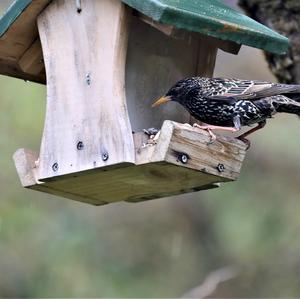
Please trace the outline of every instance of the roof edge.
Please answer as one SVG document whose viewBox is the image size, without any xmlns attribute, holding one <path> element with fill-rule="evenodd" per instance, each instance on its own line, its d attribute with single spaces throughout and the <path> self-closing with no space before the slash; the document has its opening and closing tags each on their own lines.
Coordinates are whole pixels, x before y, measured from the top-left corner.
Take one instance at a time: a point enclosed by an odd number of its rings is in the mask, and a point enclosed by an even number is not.
<svg viewBox="0 0 300 299">
<path fill-rule="evenodd" d="M 8 8 L 2 16 L 0 22 L 0 37 L 2 37 L 9 28 L 22 13 L 28 6 L 32 1 L 33 0 L 25 0 L 21 1 L 14 1 Z"/>
<path fill-rule="evenodd" d="M 277 54 L 284 54 L 288 49 L 290 42 L 288 38 L 284 36 L 264 25 L 256 21 L 245 15 L 242 16 L 257 24 L 262 28 L 270 32 L 270 36 L 261 31 L 257 31 L 247 27 L 239 26 L 233 23 L 217 20 L 210 17 L 202 16 L 200 21 L 195 14 L 189 11 L 185 11 L 187 15 L 189 15 L 191 21 L 182 26 L 180 24 L 176 23 L 177 15 L 181 10 L 168 6 L 164 6 L 164 9 L 156 21 L 170 25 L 176 26 L 177 28 L 196 32 L 223 40 L 229 40 L 241 44 L 268 51 L 269 52 Z M 197 19 L 197 26 L 193 23 L 193 19 Z M 245 40 L 245 36 L 249 36 L 249 39 Z M 258 37 L 264 38 L 259 41 Z"/>
<path fill-rule="evenodd" d="M 241 44 L 247 45 L 255 48 L 259 48 L 263 50 L 277 54 L 284 54 L 288 50 L 289 44 L 289 39 L 264 25 L 237 11 L 237 13 L 262 29 L 261 31 L 252 29 L 252 28 L 237 25 L 237 24 L 226 21 L 215 19 L 201 14 L 201 18 L 196 14 L 190 11 L 166 5 L 157 0 L 138 1 L 134 0 L 122 0 L 122 2 L 144 14 L 156 21 L 182 29 L 200 33 L 206 35 L 223 40 L 229 40 Z M 178 15 L 184 11 L 189 17 L 183 25 L 178 21 Z"/>
</svg>

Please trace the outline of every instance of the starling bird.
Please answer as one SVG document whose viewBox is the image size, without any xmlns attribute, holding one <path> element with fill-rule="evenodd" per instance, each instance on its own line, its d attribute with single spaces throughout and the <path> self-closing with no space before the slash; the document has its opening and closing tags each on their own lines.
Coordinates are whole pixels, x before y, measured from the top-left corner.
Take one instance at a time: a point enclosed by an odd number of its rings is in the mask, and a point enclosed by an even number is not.
<svg viewBox="0 0 300 299">
<path fill-rule="evenodd" d="M 196 124 L 194 126 L 208 131 L 213 141 L 216 137 L 211 131 L 216 129 L 234 132 L 240 130 L 242 126 L 250 126 L 257 123 L 258 125 L 245 133 L 238 137 L 250 146 L 250 142 L 245 137 L 263 127 L 266 123 L 266 119 L 271 117 L 278 112 L 282 112 L 294 114 L 300 116 L 300 85 L 291 85 L 251 80 L 216 78 L 189 77 L 179 81 L 162 97 L 155 102 L 152 107 L 171 101 L 179 102 L 193 117 L 206 124 L 200 126 Z"/>
</svg>

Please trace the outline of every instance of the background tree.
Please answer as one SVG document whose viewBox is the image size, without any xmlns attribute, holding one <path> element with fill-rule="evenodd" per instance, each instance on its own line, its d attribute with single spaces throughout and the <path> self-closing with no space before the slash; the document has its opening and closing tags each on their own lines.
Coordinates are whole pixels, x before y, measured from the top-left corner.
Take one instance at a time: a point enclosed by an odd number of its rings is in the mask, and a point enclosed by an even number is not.
<svg viewBox="0 0 300 299">
<path fill-rule="evenodd" d="M 258 0 L 239 0 L 239 4 L 250 17 L 278 32 L 284 35 L 290 39 L 291 46 L 286 55 L 278 55 L 270 53 L 265 54 L 271 70 L 280 82 L 291 83 L 300 83 L 300 0 L 285 0 L 287 1 L 275 0 L 264 1 Z"/>
</svg>

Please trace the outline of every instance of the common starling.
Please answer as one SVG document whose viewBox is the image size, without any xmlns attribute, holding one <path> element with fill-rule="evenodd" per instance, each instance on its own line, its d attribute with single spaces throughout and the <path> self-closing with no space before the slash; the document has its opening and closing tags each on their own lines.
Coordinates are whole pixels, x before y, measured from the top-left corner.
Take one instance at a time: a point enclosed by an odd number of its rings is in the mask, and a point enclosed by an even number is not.
<svg viewBox="0 0 300 299">
<path fill-rule="evenodd" d="M 270 118 L 278 112 L 282 112 L 294 114 L 300 116 L 300 85 L 291 85 L 251 80 L 216 78 L 189 77 L 179 81 L 162 97 L 155 102 L 152 107 L 171 101 L 179 102 L 193 117 L 206 124 L 200 126 L 195 124 L 196 127 L 207 130 L 210 134 L 213 141 L 216 137 L 211 130 L 217 129 L 235 132 L 240 130 L 242 126 L 250 126 L 257 123 L 258 125 L 245 133 L 238 137 L 250 146 L 250 142 L 245 137 L 263 127 L 266 123 L 266 119 Z"/>
</svg>

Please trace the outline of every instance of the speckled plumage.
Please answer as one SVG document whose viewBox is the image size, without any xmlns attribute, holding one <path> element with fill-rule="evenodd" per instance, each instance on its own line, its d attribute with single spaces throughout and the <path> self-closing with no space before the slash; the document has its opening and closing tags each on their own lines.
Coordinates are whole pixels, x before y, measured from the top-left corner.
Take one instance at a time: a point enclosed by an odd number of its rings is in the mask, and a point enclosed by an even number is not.
<svg viewBox="0 0 300 299">
<path fill-rule="evenodd" d="M 178 81 L 166 94 L 172 101 L 176 101 L 187 109 L 194 118 L 210 125 L 239 128 L 245 126 L 263 122 L 278 112 L 283 112 L 295 114 L 300 116 L 300 85 L 291 85 L 265 82 L 261 81 L 233 79 L 192 77 Z"/>
</svg>

